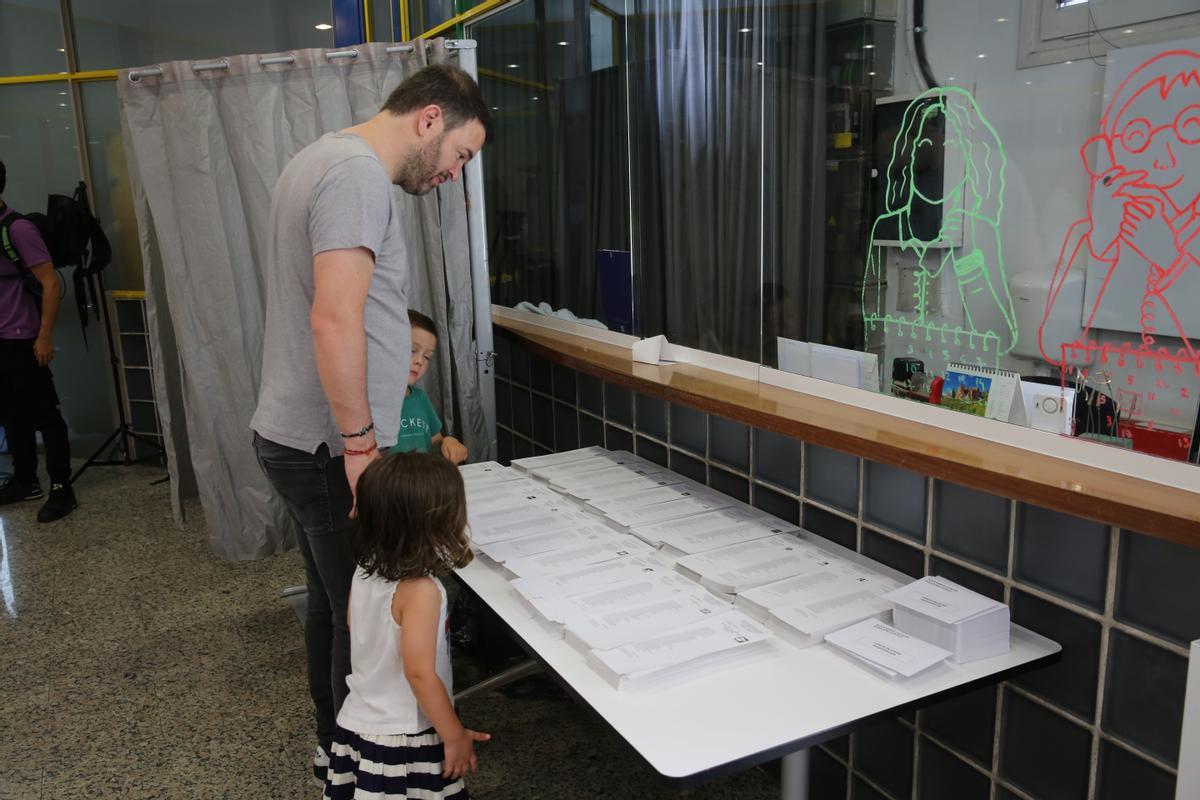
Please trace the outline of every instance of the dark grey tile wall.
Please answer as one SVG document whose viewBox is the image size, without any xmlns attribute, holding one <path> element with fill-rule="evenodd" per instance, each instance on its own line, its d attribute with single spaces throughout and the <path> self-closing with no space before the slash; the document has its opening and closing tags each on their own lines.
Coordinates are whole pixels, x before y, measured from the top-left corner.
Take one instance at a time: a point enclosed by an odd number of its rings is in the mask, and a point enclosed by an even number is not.
<svg viewBox="0 0 1200 800">
<path fill-rule="evenodd" d="M 538 359 L 501 333 L 496 348 L 498 451 L 501 460 L 595 444 L 627 449 L 794 523 L 803 518 L 804 528 L 912 575 L 938 574 L 1010 604 L 1014 621 L 1063 644 L 1063 654 L 1057 663 L 963 695 L 831 741 L 813 750 L 810 786 L 813 800 L 856 798 L 867 800 L 984 800 L 994 788 L 994 800 L 1158 800 L 1173 797 L 1186 660 L 1184 644 L 1200 636 L 1200 551 L 1105 526 L 941 481 L 907 471 L 674 405 Z"/>
</svg>

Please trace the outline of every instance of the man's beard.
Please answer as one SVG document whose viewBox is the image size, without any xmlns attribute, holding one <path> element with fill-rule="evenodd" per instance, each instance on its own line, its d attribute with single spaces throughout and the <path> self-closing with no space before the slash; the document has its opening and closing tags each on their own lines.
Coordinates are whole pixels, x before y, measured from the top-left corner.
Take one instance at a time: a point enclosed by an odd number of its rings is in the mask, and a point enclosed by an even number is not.
<svg viewBox="0 0 1200 800">
<path fill-rule="evenodd" d="M 423 195 L 432 190 L 434 180 L 437 176 L 436 166 L 446 133 L 444 131 L 436 140 L 421 148 L 409 153 L 401 167 L 398 176 L 393 182 L 411 195 Z"/>
</svg>

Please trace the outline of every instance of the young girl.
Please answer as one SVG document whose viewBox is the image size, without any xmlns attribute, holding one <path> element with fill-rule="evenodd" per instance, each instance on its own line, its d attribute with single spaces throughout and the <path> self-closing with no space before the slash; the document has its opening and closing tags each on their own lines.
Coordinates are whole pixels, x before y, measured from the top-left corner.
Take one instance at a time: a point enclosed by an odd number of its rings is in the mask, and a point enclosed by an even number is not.
<svg viewBox="0 0 1200 800">
<path fill-rule="evenodd" d="M 438 577 L 470 562 L 464 485 L 456 467 L 442 457 L 416 453 L 389 454 L 369 465 L 357 486 L 357 524 L 351 541 L 358 566 L 352 580 L 349 609 L 352 672 L 347 679 L 349 694 L 338 715 L 324 795 L 329 800 L 365 798 L 417 798 L 468 800 L 462 777 L 477 770 L 473 742 L 489 740 L 489 735 L 465 729 L 451 704 L 451 667 L 447 635 L 446 593 Z"/>
</svg>

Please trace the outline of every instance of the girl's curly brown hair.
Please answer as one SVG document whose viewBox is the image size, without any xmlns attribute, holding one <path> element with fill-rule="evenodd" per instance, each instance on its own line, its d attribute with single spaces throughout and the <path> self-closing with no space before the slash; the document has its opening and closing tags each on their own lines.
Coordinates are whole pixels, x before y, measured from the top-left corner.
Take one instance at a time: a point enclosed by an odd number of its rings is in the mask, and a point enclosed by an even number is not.
<svg viewBox="0 0 1200 800">
<path fill-rule="evenodd" d="M 352 547 L 356 562 L 368 574 L 395 581 L 429 575 L 443 575 L 472 561 L 467 530 L 467 511 L 463 482 L 456 466 L 440 456 L 418 453 L 397 453 L 383 456 L 370 464 L 359 479 L 356 492 L 357 518 L 352 537 Z"/>
</svg>

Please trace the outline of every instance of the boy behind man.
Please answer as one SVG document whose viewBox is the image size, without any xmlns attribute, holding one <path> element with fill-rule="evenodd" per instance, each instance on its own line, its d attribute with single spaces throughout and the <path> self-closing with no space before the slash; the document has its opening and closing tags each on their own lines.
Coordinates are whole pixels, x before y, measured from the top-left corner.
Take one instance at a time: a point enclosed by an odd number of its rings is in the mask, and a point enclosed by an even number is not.
<svg viewBox="0 0 1200 800">
<path fill-rule="evenodd" d="M 397 442 L 390 452 L 433 452 L 436 447 L 443 457 L 455 464 L 462 464 L 469 454 L 466 448 L 457 438 L 442 436 L 442 424 L 427 394 L 416 385 L 426 372 L 437 345 L 437 328 L 432 319 L 422 313 L 409 309 L 408 314 L 412 335 L 412 357 L 408 379 L 408 386 L 403 405 L 400 429 Z"/>
</svg>

